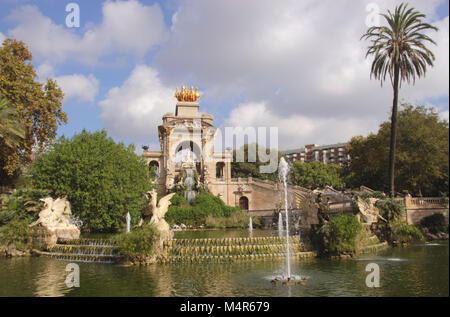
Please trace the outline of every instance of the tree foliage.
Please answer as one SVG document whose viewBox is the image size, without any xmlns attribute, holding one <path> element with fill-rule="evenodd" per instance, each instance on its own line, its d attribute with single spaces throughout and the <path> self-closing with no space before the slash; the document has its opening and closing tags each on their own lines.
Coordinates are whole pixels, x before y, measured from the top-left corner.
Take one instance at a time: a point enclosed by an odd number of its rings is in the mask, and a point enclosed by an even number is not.
<svg viewBox="0 0 450 317">
<path fill-rule="evenodd" d="M 19 142 L 12 147 L 6 146 L 0 143 L 0 168 L 4 170 L 10 177 L 16 171 L 20 163 L 27 164 L 30 160 L 33 145 L 37 145 L 42 149 L 54 140 L 58 124 L 67 123 L 67 116 L 62 110 L 62 105 L 63 93 L 54 80 L 48 78 L 45 85 L 37 81 L 37 75 L 32 64 L 32 55 L 23 42 L 10 39 L 6 39 L 0 47 L 0 94 L 9 101 L 9 106 L 17 112 L 20 119 L 20 123 L 24 125 L 25 131 L 25 137 L 16 141 Z"/>
<path fill-rule="evenodd" d="M 20 121 L 17 109 L 12 107 L 7 99 L 0 95 L 0 143 L 2 148 L 6 147 L 14 149 L 19 146 L 21 141 L 25 138 L 25 130 L 23 125 Z"/>
<path fill-rule="evenodd" d="M 395 164 L 398 97 L 399 92 L 402 82 L 415 82 L 416 78 L 420 78 L 425 76 L 428 66 L 432 67 L 435 59 L 434 55 L 426 46 L 426 44 L 437 44 L 425 33 L 432 30 L 437 31 L 437 28 L 427 23 L 423 22 L 425 15 L 413 8 L 408 8 L 408 4 L 403 3 L 395 7 L 393 14 L 389 9 L 387 14 L 380 14 L 384 18 L 387 25 L 375 26 L 370 27 L 362 38 L 371 40 L 371 44 L 368 48 L 366 56 L 373 55 L 374 59 L 372 63 L 370 75 L 383 83 L 388 75 L 391 81 L 393 89 L 393 101 L 391 121 L 391 128 L 389 156 L 389 170 L 388 174 L 389 180 L 389 185 L 391 196 L 395 196 L 395 188 L 394 184 L 395 174 Z"/>
<path fill-rule="evenodd" d="M 448 121 L 440 119 L 438 114 L 433 109 L 420 106 L 405 105 L 398 115 L 398 143 L 396 161 L 396 175 L 397 191 L 407 190 L 414 195 L 438 196 L 440 192 L 448 193 L 449 161 L 449 125 Z M 383 122 L 377 134 L 371 134 L 367 137 L 360 136 L 352 138 L 347 147 L 351 160 L 350 164 L 345 168 L 346 181 L 353 187 L 364 185 L 377 190 L 385 190 L 389 187 L 386 168 L 389 158 L 389 149 L 390 127 L 389 122 Z"/>
<path fill-rule="evenodd" d="M 336 189 L 342 189 L 344 186 L 343 178 L 341 176 L 341 171 L 342 167 L 336 164 L 325 164 L 322 162 L 316 162 L 304 163 L 300 161 L 295 161 L 293 164 L 293 180 L 295 184 L 303 187 L 311 189 L 322 188 L 328 185 L 333 187 Z"/>
<path fill-rule="evenodd" d="M 122 143 L 116 144 L 104 131 L 91 133 L 83 131 L 69 139 L 61 137 L 48 152 L 37 159 L 33 168 L 33 184 L 38 188 L 50 190 L 53 196 L 67 196 L 72 206 L 72 212 L 83 220 L 83 228 L 93 231 L 116 231 L 124 226 L 127 212 L 131 215 L 132 223 L 138 223 L 145 201 L 144 193 L 150 188 L 148 168 L 143 159 L 135 154 L 133 146 L 125 147 Z"/>
<path fill-rule="evenodd" d="M 425 217 L 421 219 L 420 226 L 422 228 L 427 228 L 431 234 L 436 234 L 440 232 L 445 232 L 448 227 L 446 224 L 445 216 L 441 213 L 435 213 L 433 214 Z"/>
<path fill-rule="evenodd" d="M 277 164 L 281 155 L 279 152 L 273 149 L 267 149 L 255 143 L 250 144 L 246 144 L 239 149 L 233 151 L 233 161 L 231 165 L 231 176 L 234 178 L 242 177 L 243 178 L 252 177 L 260 179 L 267 179 L 276 181 L 278 178 L 277 170 L 273 173 L 261 173 L 260 168 L 261 166 L 265 166 L 269 164 L 270 160 L 266 162 L 262 162 L 261 157 L 260 159 L 259 150 L 263 153 L 265 152 L 267 156 L 272 158 L 272 160 L 276 160 Z M 243 162 L 237 162 L 241 154 L 243 158 Z"/>
</svg>

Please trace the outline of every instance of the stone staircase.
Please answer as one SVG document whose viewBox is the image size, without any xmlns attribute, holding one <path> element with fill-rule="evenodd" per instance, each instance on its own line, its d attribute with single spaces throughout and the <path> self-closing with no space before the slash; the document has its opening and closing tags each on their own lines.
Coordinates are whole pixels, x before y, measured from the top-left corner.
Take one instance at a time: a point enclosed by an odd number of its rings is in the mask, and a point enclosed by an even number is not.
<svg viewBox="0 0 450 317">
<path fill-rule="evenodd" d="M 46 247 L 44 251 L 35 251 L 36 253 L 59 260 L 74 262 L 97 263 L 114 263 L 120 258 L 118 248 L 114 240 L 104 239 L 75 239 L 73 240 L 59 239 L 55 245 Z"/>
<path fill-rule="evenodd" d="M 175 239 L 164 241 L 162 255 L 157 257 L 157 262 L 165 264 L 180 263 L 230 263 L 248 261 L 279 261 L 286 258 L 286 237 L 257 237 L 253 238 L 193 239 Z M 58 239 L 57 244 L 52 246 L 48 246 L 44 251 L 34 251 L 38 254 L 60 260 L 72 262 L 99 263 L 117 263 L 121 258 L 117 244 L 114 240 L 104 239 L 78 239 L 72 240 Z M 308 252 L 300 241 L 298 236 L 290 236 L 290 243 L 291 247 L 290 252 L 292 258 L 307 258 L 316 256 L 316 252 Z"/>
<path fill-rule="evenodd" d="M 245 261 L 253 261 L 257 260 L 264 261 L 278 261 L 286 258 L 286 238 L 282 237 L 257 237 L 253 238 L 234 238 L 212 239 L 173 239 L 164 242 L 164 255 L 158 258 L 158 262 L 163 263 L 229 263 Z M 291 258 L 304 258 L 317 256 L 315 252 L 306 252 L 304 246 L 299 240 L 298 236 L 290 236 L 291 252 Z"/>
</svg>

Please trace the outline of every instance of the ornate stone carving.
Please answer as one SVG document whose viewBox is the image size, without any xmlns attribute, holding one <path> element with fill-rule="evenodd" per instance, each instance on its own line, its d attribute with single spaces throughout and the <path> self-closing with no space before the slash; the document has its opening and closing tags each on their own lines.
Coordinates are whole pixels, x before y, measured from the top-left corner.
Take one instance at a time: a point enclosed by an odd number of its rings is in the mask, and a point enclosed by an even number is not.
<svg viewBox="0 0 450 317">
<path fill-rule="evenodd" d="M 170 228 L 164 217 L 171 203 L 170 200 L 175 194 L 175 193 L 168 194 L 159 200 L 157 205 L 157 193 L 154 188 L 151 192 L 147 192 L 147 197 L 149 200 L 147 207 L 143 213 L 144 217 L 148 217 L 151 216 L 149 224 L 154 224 L 158 230 L 160 234 L 160 240 L 162 241 L 173 238 L 173 232 Z"/>
<path fill-rule="evenodd" d="M 55 244 L 58 238 L 69 239 L 78 239 L 80 235 L 80 231 L 76 225 L 71 222 L 71 217 L 72 215 L 69 201 L 65 198 L 57 198 L 55 201 L 52 197 L 48 197 L 40 200 L 44 202 L 44 209 L 39 212 L 39 219 L 32 223 L 30 227 L 40 225 L 46 229 L 50 234 L 50 238 L 46 242 L 49 244 Z"/>
</svg>

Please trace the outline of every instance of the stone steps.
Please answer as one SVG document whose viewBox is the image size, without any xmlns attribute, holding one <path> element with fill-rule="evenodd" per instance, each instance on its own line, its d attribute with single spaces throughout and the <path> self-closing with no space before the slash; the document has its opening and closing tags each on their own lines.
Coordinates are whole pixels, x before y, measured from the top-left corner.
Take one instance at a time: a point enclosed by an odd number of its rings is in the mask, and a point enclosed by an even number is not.
<svg viewBox="0 0 450 317">
<path fill-rule="evenodd" d="M 57 244 L 72 245 L 96 246 L 117 246 L 117 242 L 115 240 L 111 239 L 97 239 L 85 238 L 81 238 L 79 239 L 58 239 Z"/>
<path fill-rule="evenodd" d="M 114 246 L 93 246 L 87 245 L 65 244 L 55 244 L 57 245 L 47 247 L 46 251 L 49 252 L 69 254 L 78 255 L 110 255 L 108 256 L 118 255 L 118 247 Z"/>
<path fill-rule="evenodd" d="M 267 254 L 278 253 L 286 251 L 286 244 L 264 244 L 262 245 L 245 245 L 241 246 L 237 245 L 219 246 L 212 246 L 190 247 L 166 247 L 165 250 L 168 254 L 175 256 L 204 256 L 209 255 L 216 256 L 227 255 Z M 292 252 L 299 252 L 304 251 L 304 246 L 300 244 L 293 244 L 290 248 Z"/>
<path fill-rule="evenodd" d="M 241 255 L 235 255 L 213 256 L 193 256 L 189 257 L 183 256 L 161 256 L 156 260 L 160 263 L 166 264 L 183 263 L 234 263 L 238 262 L 259 261 L 271 261 L 269 262 L 285 260 L 286 256 L 286 252 L 282 252 L 280 253 L 263 254 Z M 318 253 L 311 251 L 309 252 L 298 252 L 290 254 L 291 258 L 295 258 L 299 259 L 316 257 Z"/>
<path fill-rule="evenodd" d="M 380 243 L 364 247 L 359 250 L 359 254 L 375 253 L 382 250 L 387 249 L 389 246 L 387 242 L 384 242 Z"/>
<path fill-rule="evenodd" d="M 81 254 L 76 254 L 60 253 L 54 252 L 38 251 L 34 250 L 35 253 L 52 258 L 59 260 L 72 262 L 97 263 L 113 263 L 120 258 L 120 256 L 114 255 L 103 255 Z"/>
<path fill-rule="evenodd" d="M 213 246 L 240 246 L 249 245 L 286 244 L 286 237 L 255 237 L 253 238 L 227 238 L 219 239 L 221 238 L 203 239 L 172 239 L 164 242 L 164 247 L 190 247 Z M 299 236 L 291 236 L 289 241 L 292 243 L 299 243 Z"/>
</svg>

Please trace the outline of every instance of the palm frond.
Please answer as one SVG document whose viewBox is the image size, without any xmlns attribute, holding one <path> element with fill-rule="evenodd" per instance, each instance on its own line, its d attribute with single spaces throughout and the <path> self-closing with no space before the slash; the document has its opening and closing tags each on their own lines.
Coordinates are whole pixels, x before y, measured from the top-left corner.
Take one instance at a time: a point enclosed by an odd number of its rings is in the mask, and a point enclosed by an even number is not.
<svg viewBox="0 0 450 317">
<path fill-rule="evenodd" d="M 373 59 L 370 76 L 380 81 L 382 86 L 388 75 L 392 83 L 393 74 L 395 67 L 399 66 L 400 86 L 403 81 L 415 83 L 416 79 L 426 76 L 427 67 L 432 67 L 435 59 L 434 54 L 426 46 L 426 44 L 436 44 L 427 34 L 423 33 L 432 30 L 439 30 L 434 26 L 423 21 L 425 15 L 403 3 L 395 8 L 393 13 L 389 10 L 381 15 L 386 20 L 387 26 L 375 26 L 368 28 L 367 32 L 362 35 L 361 39 L 370 40 L 371 43 L 366 52 L 366 58 L 373 55 Z"/>
</svg>

